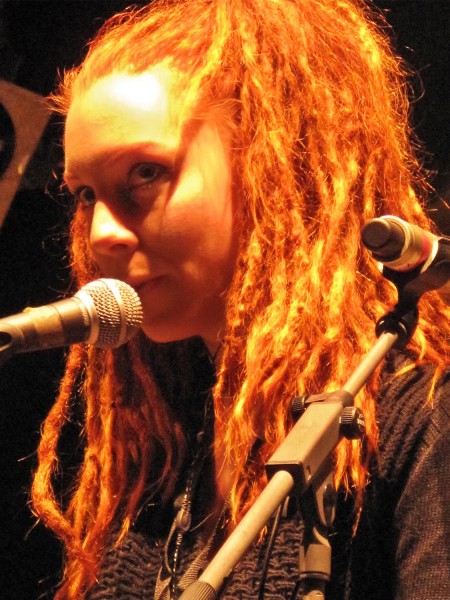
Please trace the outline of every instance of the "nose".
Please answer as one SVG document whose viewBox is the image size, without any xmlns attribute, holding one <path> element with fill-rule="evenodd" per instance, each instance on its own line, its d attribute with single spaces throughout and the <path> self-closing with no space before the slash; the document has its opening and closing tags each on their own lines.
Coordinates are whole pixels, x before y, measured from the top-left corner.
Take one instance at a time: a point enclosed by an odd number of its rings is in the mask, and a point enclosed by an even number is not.
<svg viewBox="0 0 450 600">
<path fill-rule="evenodd" d="M 92 249 L 97 255 L 112 256 L 125 255 L 134 251 L 138 244 L 138 239 L 135 233 L 114 211 L 108 204 L 100 200 L 95 203 L 90 226 L 89 242 Z"/>
</svg>

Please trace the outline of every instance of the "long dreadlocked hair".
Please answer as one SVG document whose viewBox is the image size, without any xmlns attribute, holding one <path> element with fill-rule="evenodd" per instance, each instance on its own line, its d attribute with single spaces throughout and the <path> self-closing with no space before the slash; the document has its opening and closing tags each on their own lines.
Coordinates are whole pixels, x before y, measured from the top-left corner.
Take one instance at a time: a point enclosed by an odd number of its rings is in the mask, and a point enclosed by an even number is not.
<svg viewBox="0 0 450 600">
<path fill-rule="evenodd" d="M 339 389 L 374 342 L 374 322 L 398 300 L 394 287 L 380 276 L 374 261 L 359 247 L 361 226 L 376 215 L 394 214 L 428 229 L 432 228 L 418 199 L 424 196 L 425 186 L 410 141 L 406 78 L 398 59 L 391 53 L 380 16 L 372 14 L 361 0 L 162 0 L 140 9 L 131 9 L 108 20 L 95 39 L 82 66 L 67 72 L 52 104 L 65 115 L 73 99 L 97 79 L 112 72 L 141 73 L 163 60 L 184 75 L 180 97 L 211 107 L 231 106 L 232 169 L 242 215 L 240 248 L 234 279 L 228 294 L 227 325 L 215 389 L 216 441 L 236 469 L 230 498 L 234 523 L 248 509 L 265 483 L 264 464 L 292 426 L 288 407 L 293 396 Z M 179 383 L 189 379 L 189 343 L 175 343 L 175 358 L 140 334 L 124 347 L 114 351 L 74 346 L 70 352 L 60 394 L 44 425 L 32 497 L 37 514 L 64 540 L 67 556 L 65 577 L 57 598 L 80 598 L 92 586 L 113 522 L 121 521 L 120 539 L 126 533 L 147 487 L 169 498 L 186 450 L 186 433 L 154 381 L 155 364 Z M 366 483 L 368 462 L 376 450 L 377 434 L 374 399 L 380 375 L 376 373 L 355 400 L 366 414 L 367 430 L 363 453 L 359 442 L 342 441 L 336 452 L 336 484 L 354 488 L 360 497 Z M 68 507 L 62 509 L 52 488 L 58 465 L 57 443 L 68 416 L 75 388 L 85 401 L 84 457 Z M 448 361 L 449 312 L 434 292 L 421 300 L 420 321 L 409 347 L 416 360 L 436 364 L 436 379 Z M 91 261 L 82 206 L 75 213 L 72 228 L 73 269 L 78 286 L 99 275 Z M 261 441 L 258 452 L 247 461 L 256 439 Z M 154 459 L 162 454 L 162 463 L 155 469 Z"/>
</svg>

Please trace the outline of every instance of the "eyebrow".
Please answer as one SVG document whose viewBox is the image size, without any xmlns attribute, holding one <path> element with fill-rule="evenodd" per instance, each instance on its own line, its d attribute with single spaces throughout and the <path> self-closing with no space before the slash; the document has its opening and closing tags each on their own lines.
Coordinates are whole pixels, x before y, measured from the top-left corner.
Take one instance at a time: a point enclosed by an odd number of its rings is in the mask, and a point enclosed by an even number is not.
<svg viewBox="0 0 450 600">
<path fill-rule="evenodd" d="M 179 146 L 163 144 L 147 141 L 143 141 L 125 145 L 120 145 L 106 149 L 95 154 L 92 160 L 75 162 L 64 169 L 63 178 L 65 182 L 69 179 L 78 179 L 76 172 L 83 169 L 86 163 L 95 165 L 97 163 L 116 163 L 121 161 L 123 157 L 135 154 L 137 155 L 146 152 L 152 155 L 152 160 L 161 160 L 175 164 L 182 150 Z"/>
</svg>

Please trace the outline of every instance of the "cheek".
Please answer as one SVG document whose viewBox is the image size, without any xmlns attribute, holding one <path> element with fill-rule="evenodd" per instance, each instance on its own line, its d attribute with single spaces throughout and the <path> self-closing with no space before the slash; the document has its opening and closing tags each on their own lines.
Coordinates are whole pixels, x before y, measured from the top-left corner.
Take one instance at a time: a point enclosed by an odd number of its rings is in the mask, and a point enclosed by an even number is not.
<svg viewBox="0 0 450 600">
<path fill-rule="evenodd" d="M 201 177 L 194 175 L 185 179 L 182 184 L 178 186 L 167 207 L 164 222 L 164 237 L 169 245 L 173 247 L 174 253 L 178 247 L 180 254 L 185 253 L 185 258 L 195 255 L 211 261 L 221 262 L 230 252 L 234 245 L 233 220 L 233 209 L 230 192 L 228 188 L 220 186 L 213 189 L 209 186 L 204 185 Z"/>
<path fill-rule="evenodd" d="M 231 187 L 231 170 L 229 158 L 216 127 L 210 124 L 206 124 L 199 131 L 191 143 L 183 164 L 177 184 L 168 206 L 176 215 L 177 221 L 176 228 L 184 239 L 201 244 L 197 251 L 210 253 L 214 251 L 219 256 L 228 253 L 233 241 L 233 209 Z"/>
</svg>

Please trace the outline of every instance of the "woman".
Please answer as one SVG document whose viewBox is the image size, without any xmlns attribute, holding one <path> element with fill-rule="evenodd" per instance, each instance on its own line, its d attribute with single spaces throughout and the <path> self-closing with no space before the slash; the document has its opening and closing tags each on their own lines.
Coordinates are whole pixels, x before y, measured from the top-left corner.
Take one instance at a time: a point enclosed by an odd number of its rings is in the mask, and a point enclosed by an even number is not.
<svg viewBox="0 0 450 600">
<path fill-rule="evenodd" d="M 420 201 L 426 189 L 410 145 L 404 74 L 375 20 L 363 3 L 346 0 L 194 0 L 153 2 L 149 7 L 115 16 L 99 32 L 82 66 L 67 73 L 53 104 L 65 117 L 65 180 L 77 203 L 72 230 L 73 271 L 79 286 L 101 275 L 125 280 L 139 292 L 145 313 L 141 334 L 115 351 L 73 346 L 59 397 L 44 426 L 33 490 L 35 512 L 63 539 L 66 547 L 66 569 L 57 598 L 176 598 L 205 565 L 267 483 L 263 467 L 292 426 L 291 398 L 339 389 L 374 343 L 374 323 L 396 303 L 397 293 L 360 245 L 360 230 L 369 219 L 390 213 L 429 229 Z M 446 453 L 449 313 L 434 291 L 421 300 L 419 324 L 405 354 L 393 352 L 355 400 L 365 413 L 367 430 L 363 443 L 342 441 L 335 453 L 335 483 L 342 492 L 332 543 L 335 560 L 327 598 L 423 598 L 450 595 L 449 558 L 444 541 L 450 515 L 436 481 L 449 482 L 449 467 L 439 459 Z M 301 519 L 293 503 L 280 523 L 273 547 L 264 532 L 235 570 L 222 594 L 224 598 L 287 598 L 301 592 L 297 583 Z M 58 504 L 53 489 L 58 439 L 77 395 L 85 404 L 84 457 L 68 503 Z M 180 507 L 192 517 L 188 528 L 175 519 Z"/>
</svg>

